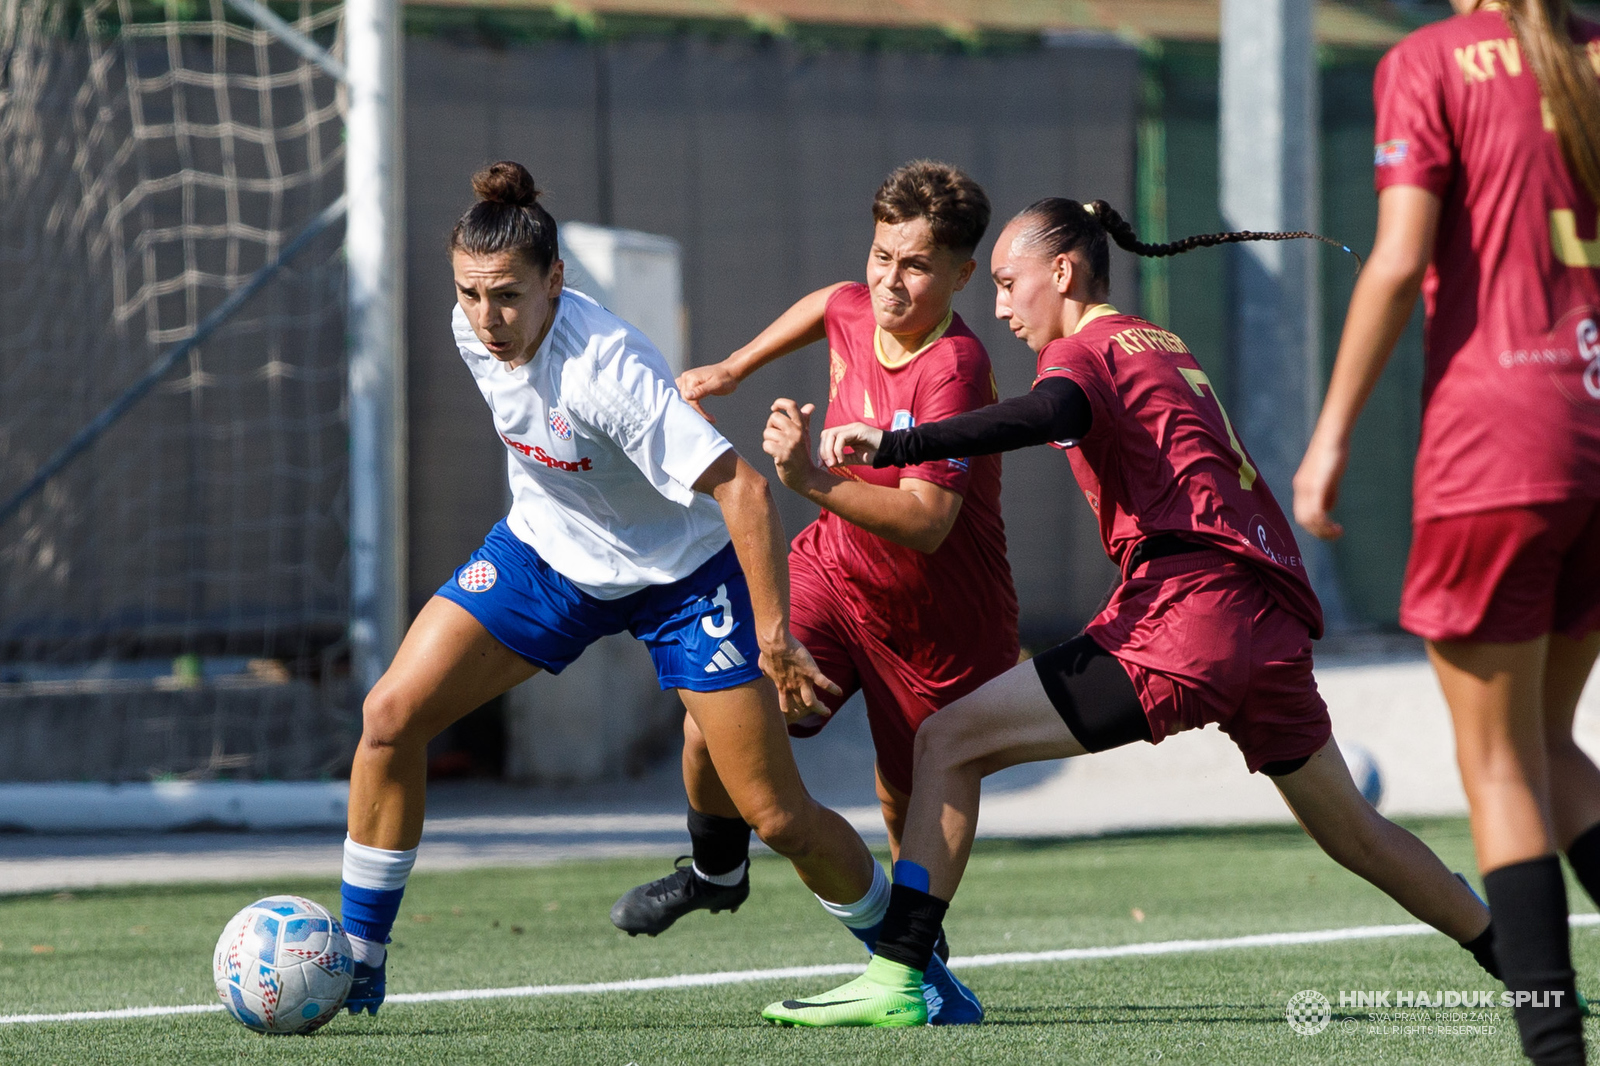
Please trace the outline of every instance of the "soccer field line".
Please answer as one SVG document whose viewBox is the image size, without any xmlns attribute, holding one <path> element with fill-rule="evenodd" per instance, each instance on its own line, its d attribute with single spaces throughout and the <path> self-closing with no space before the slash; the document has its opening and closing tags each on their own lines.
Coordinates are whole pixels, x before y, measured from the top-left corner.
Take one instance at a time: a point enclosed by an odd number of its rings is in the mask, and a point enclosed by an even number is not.
<svg viewBox="0 0 1600 1066">
<path fill-rule="evenodd" d="M 1437 932 L 1421 922 L 1201 939 L 1184 939 L 1032 952 L 1015 952 L 951 957 L 950 966 L 955 969 L 1154 956 L 1255 948 L 1288 947 L 1326 943 L 1425 935 Z M 853 974 L 863 969 L 860 962 L 767 969 L 716 972 L 574 984 L 539 985 L 390 994 L 384 1004 L 425 1003 L 668 990 Z M 110 1010 L 0 1016 L 0 1025 L 16 1025 L 133 1019 L 218 1012 L 224 1009 L 220 1003 L 191 1005 L 138 1007 Z M 1600 926 L 1600 913 L 1570 915 L 1570 924 L 1575 927 Z"/>
</svg>

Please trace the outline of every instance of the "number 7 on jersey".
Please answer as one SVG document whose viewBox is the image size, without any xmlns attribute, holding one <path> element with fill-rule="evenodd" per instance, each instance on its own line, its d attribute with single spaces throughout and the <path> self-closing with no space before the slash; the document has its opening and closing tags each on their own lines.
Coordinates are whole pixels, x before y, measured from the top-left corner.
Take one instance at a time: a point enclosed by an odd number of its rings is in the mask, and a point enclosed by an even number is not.
<svg viewBox="0 0 1600 1066">
<path fill-rule="evenodd" d="M 1258 476 L 1257 472 L 1247 457 L 1235 433 L 1230 419 L 1206 373 L 1202 369 L 1178 367 L 1179 372 L 1189 384 L 1196 395 L 1202 397 L 1206 395 L 1202 387 L 1211 387 L 1211 397 L 1216 403 L 1226 428 L 1231 446 L 1240 460 L 1239 473 L 1239 481 L 1241 489 L 1250 490 Z"/>
</svg>

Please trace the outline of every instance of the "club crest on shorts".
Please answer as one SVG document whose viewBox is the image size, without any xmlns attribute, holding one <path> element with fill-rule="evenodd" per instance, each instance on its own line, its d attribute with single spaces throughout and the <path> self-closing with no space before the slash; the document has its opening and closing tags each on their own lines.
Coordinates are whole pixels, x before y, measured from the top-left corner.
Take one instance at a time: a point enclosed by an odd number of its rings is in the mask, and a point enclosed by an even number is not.
<svg viewBox="0 0 1600 1066">
<path fill-rule="evenodd" d="M 465 591 L 473 593 L 485 592 L 494 586 L 498 575 L 495 566 L 487 560 L 478 560 L 463 568 L 457 575 L 457 584 Z"/>
<path fill-rule="evenodd" d="M 549 425 L 553 433 L 560 439 L 564 441 L 571 440 L 573 433 L 572 426 L 559 410 L 552 408 L 549 415 Z"/>
</svg>

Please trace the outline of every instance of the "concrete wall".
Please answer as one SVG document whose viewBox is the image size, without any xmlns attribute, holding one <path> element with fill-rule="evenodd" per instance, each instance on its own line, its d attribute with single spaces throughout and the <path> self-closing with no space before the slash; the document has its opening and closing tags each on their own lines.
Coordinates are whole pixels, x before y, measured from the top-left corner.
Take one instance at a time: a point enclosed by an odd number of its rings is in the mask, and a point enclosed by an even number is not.
<svg viewBox="0 0 1600 1066">
<path fill-rule="evenodd" d="M 682 244 L 690 364 L 714 362 L 745 342 L 798 297 L 830 282 L 862 278 L 871 234 L 870 197 L 889 170 L 912 158 L 933 157 L 961 165 L 986 186 L 997 215 L 974 279 L 956 308 L 989 346 L 1003 396 L 1027 390 L 1035 357 L 992 317 L 993 288 L 986 278 L 991 241 L 1007 217 L 1041 196 L 1104 198 L 1133 212 L 1138 61 L 1134 50 L 1114 45 L 1048 48 L 993 55 L 804 50 L 783 42 L 687 37 L 596 44 L 555 42 L 505 47 L 414 37 L 406 44 L 409 261 L 411 604 L 416 611 L 506 511 L 503 447 L 453 346 L 447 322 L 453 292 L 443 246 L 452 223 L 471 204 L 469 174 L 485 162 L 507 157 L 527 164 L 547 193 L 544 203 L 557 218 L 622 226 L 670 236 Z M 507 697 L 508 776 L 523 781 L 574 782 L 637 772 L 676 727 L 677 703 L 654 692 L 647 655 L 614 640 L 592 650 L 561 678 L 538 677 Z M 1037 647 L 1069 636 L 1088 618 L 1111 578 L 1089 513 L 1060 454 L 1039 449 L 1006 457 L 1004 505 L 1025 641 Z M 819 344 L 768 368 L 714 408 L 723 432 L 764 471 L 759 438 L 769 404 L 779 394 L 822 404 L 826 397 L 826 353 Z M 1113 264 L 1116 299 L 1126 309 L 1137 310 L 1134 264 L 1118 252 Z M 774 486 L 790 535 L 816 516 L 813 506 Z"/>
<path fill-rule="evenodd" d="M 669 235 L 683 244 L 691 363 L 714 362 L 747 340 L 804 292 L 838 280 L 862 278 L 871 230 L 870 197 L 889 169 L 911 158 L 932 157 L 962 165 L 984 184 L 995 204 L 997 223 L 1042 195 L 1102 198 L 1133 209 L 1138 68 L 1136 52 L 1119 46 L 1058 47 L 992 55 L 800 50 L 784 42 L 686 37 L 595 44 L 554 42 L 497 49 L 437 39 L 410 39 L 407 54 L 411 447 L 411 605 L 417 610 L 506 511 L 503 448 L 451 341 L 447 319 L 453 297 L 443 245 L 453 221 L 471 202 L 468 176 L 481 163 L 506 157 L 524 162 L 548 192 L 544 202 L 558 219 L 600 222 Z M 1110 577 L 1088 512 L 1060 455 L 1040 449 L 1006 458 L 1004 503 L 1026 639 L 1039 642 L 1069 635 L 1096 605 Z M 757 458 L 766 409 L 775 395 L 824 401 L 827 357 L 818 345 L 769 368 L 716 407 L 720 425 L 744 455 Z M 958 300 L 958 309 L 989 346 L 1003 395 L 1022 392 L 1030 385 L 1035 357 L 992 318 L 992 291 L 984 269 Z M 1114 264 L 1116 300 L 1127 310 L 1138 307 L 1133 263 L 1118 252 Z M 779 487 L 779 505 L 791 534 L 814 517 L 815 509 Z M 602 70 L 609 75 L 609 122 L 601 123 L 596 92 Z"/>
</svg>

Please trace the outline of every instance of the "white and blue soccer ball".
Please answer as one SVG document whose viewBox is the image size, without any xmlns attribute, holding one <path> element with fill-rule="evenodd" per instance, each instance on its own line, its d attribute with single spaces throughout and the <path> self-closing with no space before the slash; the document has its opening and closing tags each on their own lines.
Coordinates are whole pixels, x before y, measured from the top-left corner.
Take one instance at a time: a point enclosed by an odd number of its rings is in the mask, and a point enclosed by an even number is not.
<svg viewBox="0 0 1600 1066">
<path fill-rule="evenodd" d="M 1379 806 L 1384 793 L 1384 785 L 1380 769 L 1373 754 L 1362 745 L 1351 743 L 1342 743 L 1340 747 L 1353 781 L 1364 798 L 1375 807 Z"/>
<path fill-rule="evenodd" d="M 351 987 L 354 963 L 347 934 L 329 911 L 309 899 L 281 894 L 256 901 L 237 913 L 222 932 L 214 953 L 214 981 L 221 1002 L 236 1021 L 257 1032 L 277 1034 L 307 1034 L 327 1023 L 342 1008 Z"/>
</svg>

